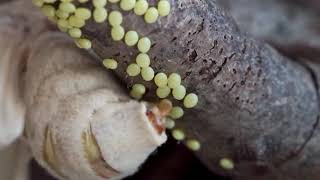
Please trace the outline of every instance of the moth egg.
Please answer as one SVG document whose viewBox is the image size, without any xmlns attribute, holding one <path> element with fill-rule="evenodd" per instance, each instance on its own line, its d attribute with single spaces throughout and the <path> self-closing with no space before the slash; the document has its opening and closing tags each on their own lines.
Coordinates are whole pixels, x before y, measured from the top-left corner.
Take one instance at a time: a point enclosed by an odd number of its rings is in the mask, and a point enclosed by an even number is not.
<svg viewBox="0 0 320 180">
<path fill-rule="evenodd" d="M 101 7 L 99 8 L 95 8 L 93 13 L 93 17 L 96 23 L 102 23 L 107 19 L 108 13 L 107 15 L 107 10 L 105 8 Z"/>
<path fill-rule="evenodd" d="M 129 11 L 133 9 L 135 7 L 136 1 L 137 0 L 121 0 L 120 5 L 121 9 L 125 11 Z"/>
<path fill-rule="evenodd" d="M 149 24 L 154 23 L 157 21 L 158 17 L 159 16 L 158 11 L 155 7 L 152 7 L 148 9 L 145 14 L 144 17 L 146 23 L 151 23 Z"/>
<path fill-rule="evenodd" d="M 82 34 L 81 30 L 78 28 L 72 28 L 71 30 L 70 28 L 68 32 L 69 34 L 72 38 L 80 38 Z"/>
<path fill-rule="evenodd" d="M 58 24 L 57 26 L 60 31 L 63 32 L 67 32 L 68 30 L 68 28 L 62 27 Z"/>
<path fill-rule="evenodd" d="M 41 8 L 44 15 L 48 17 L 54 17 L 55 15 L 55 8 L 53 6 L 49 5 L 43 5 L 45 6 L 41 6 L 43 7 Z"/>
<path fill-rule="evenodd" d="M 120 1 L 121 0 L 109 0 L 110 3 L 116 3 Z"/>
<path fill-rule="evenodd" d="M 125 36 L 125 43 L 129 46 L 133 46 L 138 42 L 139 38 L 139 36 L 137 32 L 135 31 L 128 31 Z"/>
<path fill-rule="evenodd" d="M 190 140 L 188 140 L 186 144 L 189 149 L 193 151 L 199 151 L 201 147 L 201 144 L 199 143 L 200 142 L 194 139 Z"/>
<path fill-rule="evenodd" d="M 130 96 L 137 100 L 138 100 L 142 98 L 143 94 L 140 94 L 135 91 L 131 90 L 130 92 Z"/>
<path fill-rule="evenodd" d="M 69 13 L 66 12 L 59 9 L 55 12 L 55 13 L 57 17 L 59 17 L 61 19 L 67 19 L 69 17 Z"/>
<path fill-rule="evenodd" d="M 181 100 L 185 97 L 186 93 L 186 88 L 184 86 L 180 85 L 176 87 L 175 87 L 172 92 L 173 97 L 178 100 Z"/>
<path fill-rule="evenodd" d="M 132 90 L 136 92 L 137 94 L 141 94 L 141 95 L 145 94 L 146 90 L 145 86 L 141 84 L 134 84 L 132 88 Z"/>
<path fill-rule="evenodd" d="M 73 15 L 68 19 L 68 21 L 70 26 L 78 28 L 80 28 L 84 26 L 85 26 L 85 22 L 84 20 L 77 17 Z"/>
<path fill-rule="evenodd" d="M 147 1 L 145 0 L 138 0 L 135 5 L 134 9 L 134 13 L 137 15 L 144 15 L 148 9 L 149 5 Z"/>
<path fill-rule="evenodd" d="M 93 6 L 96 8 L 102 8 L 107 4 L 107 0 L 92 0 Z"/>
<path fill-rule="evenodd" d="M 171 7 L 170 8 L 170 4 L 169 1 L 165 0 L 160 0 L 158 3 L 158 11 L 160 16 L 165 16 L 169 15 Z"/>
<path fill-rule="evenodd" d="M 148 67 L 150 64 L 150 59 L 148 55 L 149 54 L 141 53 L 136 57 L 136 62 L 140 67 L 145 68 L 143 67 Z"/>
<path fill-rule="evenodd" d="M 32 0 L 32 2 L 34 5 L 38 7 L 42 7 L 44 3 L 43 0 Z"/>
<path fill-rule="evenodd" d="M 68 13 L 72 13 L 75 12 L 76 8 L 75 5 L 69 2 L 62 2 L 61 4 L 60 2 L 59 9 L 61 10 Z"/>
<path fill-rule="evenodd" d="M 222 168 L 226 170 L 230 170 L 234 169 L 234 164 L 232 160 L 227 158 L 224 158 L 220 160 L 220 165 Z"/>
<path fill-rule="evenodd" d="M 92 45 L 90 40 L 82 38 L 83 39 L 77 39 L 77 45 L 81 48 L 86 49 L 90 49 Z"/>
<path fill-rule="evenodd" d="M 171 91 L 169 87 L 165 86 L 166 87 L 158 87 L 156 91 L 156 95 L 160 98 L 165 98 L 169 96 L 170 92 Z"/>
<path fill-rule="evenodd" d="M 77 0 L 81 3 L 86 3 L 90 0 Z"/>
<path fill-rule="evenodd" d="M 170 100 L 166 99 L 162 99 L 158 104 L 157 106 L 160 112 L 160 115 L 163 117 L 167 116 L 169 114 L 172 109 L 172 102 Z"/>
<path fill-rule="evenodd" d="M 141 71 L 140 67 L 136 64 L 132 63 L 134 64 L 131 64 L 128 66 L 126 71 L 128 75 L 133 77 L 139 75 Z"/>
<path fill-rule="evenodd" d="M 154 77 L 154 70 L 150 67 L 144 67 L 146 68 L 142 68 L 141 73 L 142 78 L 146 81 L 151 81 Z"/>
<path fill-rule="evenodd" d="M 164 73 L 159 73 L 155 76 L 154 80 L 155 84 L 159 87 L 163 87 L 167 86 L 168 79 L 166 74 Z"/>
<path fill-rule="evenodd" d="M 183 101 L 185 107 L 188 108 L 192 108 L 196 106 L 198 102 L 198 96 L 196 94 L 192 93 L 188 94 L 184 99 L 184 103 Z"/>
<path fill-rule="evenodd" d="M 173 107 L 169 114 L 169 116 L 173 119 L 177 119 L 181 118 L 184 114 L 184 112 L 182 108 L 178 106 L 174 106 L 176 107 Z"/>
<path fill-rule="evenodd" d="M 181 77 L 180 75 L 176 73 L 173 73 L 169 75 L 168 82 L 168 86 L 173 89 L 177 87 L 181 84 Z"/>
<path fill-rule="evenodd" d="M 179 141 L 180 141 L 184 140 L 185 136 L 184 132 L 182 130 L 176 129 L 172 131 L 172 134 L 173 138 Z"/>
<path fill-rule="evenodd" d="M 121 26 L 114 26 L 116 27 L 112 27 L 111 32 L 112 39 L 115 41 L 121 41 L 119 40 L 123 39 L 125 32 L 123 27 Z"/>
<path fill-rule="evenodd" d="M 175 123 L 172 119 L 168 118 L 167 118 L 165 122 L 165 125 L 167 129 L 173 129 L 175 127 Z"/>
<path fill-rule="evenodd" d="M 114 70 L 115 69 L 118 67 L 118 64 L 116 60 L 112 59 L 104 59 L 103 62 L 103 64 L 106 68 Z"/>
<path fill-rule="evenodd" d="M 51 3 L 51 4 L 57 1 L 55 0 L 43 0 L 44 3 Z"/>
<path fill-rule="evenodd" d="M 137 44 L 138 47 L 138 50 L 143 53 L 146 53 L 150 50 L 151 46 L 151 42 L 149 38 L 145 37 L 141 38 L 138 42 L 138 46 Z"/>
<path fill-rule="evenodd" d="M 90 19 L 91 15 L 91 11 L 89 9 L 85 8 L 77 8 L 75 12 L 75 16 L 81 19 L 86 20 Z"/>
<path fill-rule="evenodd" d="M 121 25 L 121 24 L 123 20 L 122 14 L 118 11 L 113 11 L 109 14 L 108 21 L 109 19 L 109 24 L 112 26 L 117 26 Z"/>
<path fill-rule="evenodd" d="M 70 26 L 68 21 L 65 19 L 59 19 L 57 22 L 58 26 L 65 28 L 69 28 L 72 26 Z"/>
</svg>

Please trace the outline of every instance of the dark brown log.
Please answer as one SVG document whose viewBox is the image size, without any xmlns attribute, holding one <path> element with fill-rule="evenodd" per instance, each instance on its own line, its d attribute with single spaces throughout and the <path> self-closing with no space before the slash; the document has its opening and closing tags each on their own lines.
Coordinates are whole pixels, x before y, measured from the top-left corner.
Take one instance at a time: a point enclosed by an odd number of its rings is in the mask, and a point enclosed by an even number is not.
<svg viewBox="0 0 320 180">
<path fill-rule="evenodd" d="M 168 18 L 163 18 L 155 24 L 149 26 L 143 22 L 143 18 L 134 16 L 132 12 L 125 14 L 124 27 L 128 30 L 133 29 L 138 31 L 141 36 L 147 36 L 152 39 L 153 45 L 150 54 L 152 61 L 152 67 L 158 72 L 179 72 L 184 78 L 183 84 L 187 87 L 188 91 L 198 93 L 200 102 L 197 107 L 186 111 L 185 117 L 178 121 L 179 126 L 184 128 L 188 136 L 198 138 L 202 144 L 202 149 L 196 154 L 211 170 L 221 174 L 231 176 L 235 179 L 267 179 L 296 180 L 305 179 L 312 180 L 319 179 L 320 163 L 320 146 L 316 143 L 320 138 L 318 125 L 319 115 L 318 88 L 314 71 L 302 65 L 283 57 L 270 47 L 241 33 L 232 18 L 216 5 L 215 1 L 193 0 L 178 0 L 172 1 L 172 12 Z M 118 59 L 120 67 L 115 72 L 120 79 L 129 87 L 136 82 L 142 83 L 141 78 L 131 78 L 126 75 L 125 70 L 128 64 L 133 61 L 138 52 L 135 48 L 128 48 L 122 42 L 116 43 L 110 39 L 110 28 L 105 24 L 100 26 L 92 22 L 84 28 L 84 34 L 93 41 L 93 52 L 102 59 L 112 57 Z M 232 158 L 235 162 L 235 169 L 231 171 L 224 171 L 219 165 L 219 160 L 225 157 Z M 146 83 L 149 89 L 146 99 L 156 100 L 155 95 L 155 86 L 151 83 Z"/>
</svg>

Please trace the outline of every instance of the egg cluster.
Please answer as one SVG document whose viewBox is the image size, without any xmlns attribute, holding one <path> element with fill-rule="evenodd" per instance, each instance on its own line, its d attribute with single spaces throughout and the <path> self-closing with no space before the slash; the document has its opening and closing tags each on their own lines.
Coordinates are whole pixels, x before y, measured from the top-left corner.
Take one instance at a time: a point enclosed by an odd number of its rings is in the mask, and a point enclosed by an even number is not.
<svg viewBox="0 0 320 180">
<path fill-rule="evenodd" d="M 111 29 L 111 38 L 116 42 L 123 42 L 130 47 L 136 47 L 139 51 L 134 62 L 128 65 L 126 72 L 130 77 L 141 76 L 144 81 L 153 81 L 157 87 L 156 94 L 162 100 L 159 104 L 164 101 L 166 102 L 171 101 L 167 99 L 171 94 L 175 100 L 182 101 L 185 108 L 192 108 L 196 106 L 198 102 L 198 96 L 193 93 L 187 93 L 187 89 L 182 84 L 181 76 L 177 73 L 167 74 L 163 72 L 155 72 L 151 66 L 151 61 L 148 53 L 151 48 L 152 42 L 148 37 L 140 37 L 137 31 L 131 30 L 126 31 L 122 25 L 123 21 L 123 17 L 121 12 L 117 10 L 108 11 L 106 7 L 108 3 L 119 3 L 121 11 L 132 11 L 138 16 L 143 16 L 145 22 L 149 24 L 155 23 L 159 17 L 164 17 L 169 15 L 171 8 L 169 0 L 159 0 L 156 7 L 149 7 L 148 0 L 92 0 L 89 2 L 89 0 L 33 0 L 34 4 L 42 9 L 42 11 L 52 22 L 56 23 L 58 27 L 61 31 L 66 32 L 74 39 L 79 48 L 90 49 L 92 45 L 90 40 L 82 37 L 82 33 L 81 28 L 86 25 L 86 21 L 92 18 L 95 22 L 99 24 L 107 22 Z M 168 129 L 172 129 L 172 136 L 179 141 L 184 141 L 186 137 L 185 133 L 180 129 L 175 129 L 175 121 L 184 115 L 184 111 L 182 107 L 176 106 L 171 107 L 165 124 Z M 142 84 L 134 84 L 131 89 L 130 95 L 136 99 L 140 99 L 146 94 L 146 87 Z M 117 60 L 110 58 L 103 59 L 103 64 L 107 69 L 114 70 L 119 66 Z M 188 139 L 185 141 L 188 148 L 194 151 L 200 150 L 201 145 L 197 139 Z M 226 169 L 233 168 L 231 160 L 226 159 L 222 159 L 220 165 Z M 86 8 L 87 3 L 92 3 L 93 9 Z"/>
</svg>

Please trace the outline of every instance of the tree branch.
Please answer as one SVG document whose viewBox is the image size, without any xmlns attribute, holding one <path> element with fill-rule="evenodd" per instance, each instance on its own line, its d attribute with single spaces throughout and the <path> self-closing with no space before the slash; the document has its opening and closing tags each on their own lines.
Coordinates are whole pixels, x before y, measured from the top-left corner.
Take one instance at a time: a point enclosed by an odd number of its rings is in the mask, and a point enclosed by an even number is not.
<svg viewBox="0 0 320 180">
<path fill-rule="evenodd" d="M 199 139 L 202 144 L 202 150 L 196 154 L 210 169 L 221 174 L 233 176 L 234 178 L 261 179 L 275 178 L 282 179 L 318 179 L 319 175 L 313 173 L 316 167 L 312 167 L 320 159 L 311 152 L 320 152 L 318 147 L 305 144 L 313 133 L 318 134 L 317 124 L 319 108 L 317 100 L 317 93 L 312 78 L 307 69 L 299 64 L 281 56 L 269 46 L 255 40 L 241 33 L 232 18 L 219 8 L 214 1 L 190 0 L 181 0 L 172 2 L 172 12 L 168 18 L 163 18 L 154 25 L 146 25 L 141 18 L 134 16 L 131 12 L 124 15 L 124 29 L 133 29 L 138 31 L 141 36 L 148 36 L 154 41 L 150 53 L 152 61 L 151 65 L 157 72 L 162 71 L 166 73 L 177 72 L 183 76 L 183 83 L 189 91 L 198 93 L 200 101 L 197 107 L 186 111 L 185 117 L 178 121 L 179 126 L 184 128 L 188 135 Z M 129 87 L 136 83 L 142 83 L 141 78 L 131 78 L 127 76 L 125 70 L 128 64 L 133 61 L 138 52 L 135 48 L 127 48 L 122 42 L 114 43 L 109 36 L 110 28 L 105 25 L 99 25 L 90 22 L 84 29 L 84 33 L 93 43 L 93 50 L 101 59 L 112 57 L 119 61 L 119 67 L 115 72 L 122 81 Z M 219 166 L 219 159 L 229 157 L 235 160 L 236 170 L 228 173 Z M 146 99 L 155 100 L 155 86 L 151 83 L 147 83 L 148 91 Z M 299 151 L 303 145 L 305 150 L 297 157 L 292 155 Z M 318 160 L 310 160 L 311 155 Z"/>
</svg>

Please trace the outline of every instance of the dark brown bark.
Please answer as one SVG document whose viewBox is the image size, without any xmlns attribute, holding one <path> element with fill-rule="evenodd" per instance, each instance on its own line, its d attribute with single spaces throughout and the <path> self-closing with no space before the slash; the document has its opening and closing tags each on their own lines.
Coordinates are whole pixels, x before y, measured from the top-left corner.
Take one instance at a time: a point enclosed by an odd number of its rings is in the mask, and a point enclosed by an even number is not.
<svg viewBox="0 0 320 180">
<path fill-rule="evenodd" d="M 184 78 L 183 84 L 187 87 L 188 91 L 198 93 L 200 102 L 197 107 L 186 111 L 184 118 L 178 121 L 178 126 L 183 128 L 189 137 L 196 137 L 202 144 L 202 148 L 196 155 L 213 171 L 239 179 L 277 179 L 282 180 L 319 179 L 320 163 L 320 146 L 316 143 L 320 137 L 318 123 L 319 119 L 318 88 L 315 73 L 305 66 L 283 57 L 266 44 L 256 41 L 240 32 L 232 18 L 216 5 L 215 1 L 193 0 L 177 0 L 172 2 L 172 12 L 168 18 L 163 18 L 154 25 L 146 25 L 141 17 L 137 17 L 131 13 L 125 13 L 124 26 L 127 30 L 132 29 L 137 30 L 141 36 L 147 36 L 152 39 L 153 45 L 150 54 L 152 61 L 152 67 L 158 72 L 179 72 Z M 131 78 L 126 75 L 125 70 L 128 64 L 133 61 L 138 52 L 135 48 L 127 48 L 123 42 L 116 43 L 111 40 L 110 29 L 106 24 L 100 26 L 92 22 L 84 28 L 85 35 L 93 41 L 93 53 L 102 58 L 112 57 L 118 59 L 120 67 L 114 73 L 129 87 L 135 82 L 144 83 L 140 78 Z M 224 171 L 219 165 L 219 160 L 225 157 L 233 158 L 235 162 L 235 171 Z M 155 93 L 155 86 L 151 83 L 145 83 L 149 88 L 146 99 L 156 100 Z"/>
</svg>

